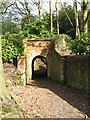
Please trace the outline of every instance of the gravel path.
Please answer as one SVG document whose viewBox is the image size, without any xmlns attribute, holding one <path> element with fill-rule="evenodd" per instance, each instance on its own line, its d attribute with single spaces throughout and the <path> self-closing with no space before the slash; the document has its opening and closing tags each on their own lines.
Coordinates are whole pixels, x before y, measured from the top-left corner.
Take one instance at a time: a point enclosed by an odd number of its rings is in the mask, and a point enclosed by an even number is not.
<svg viewBox="0 0 90 120">
<path fill-rule="evenodd" d="M 40 80 L 31 80 L 29 85 L 25 86 L 21 86 L 13 87 L 11 91 L 12 95 L 14 95 L 15 99 L 17 100 L 19 105 L 23 111 L 25 115 L 25 117 L 30 118 L 85 118 L 86 114 L 88 114 L 87 107 L 88 107 L 87 100 L 87 96 L 79 91 L 77 91 L 73 89 L 63 86 L 62 86 L 58 83 L 56 83 L 46 79 Z"/>
</svg>

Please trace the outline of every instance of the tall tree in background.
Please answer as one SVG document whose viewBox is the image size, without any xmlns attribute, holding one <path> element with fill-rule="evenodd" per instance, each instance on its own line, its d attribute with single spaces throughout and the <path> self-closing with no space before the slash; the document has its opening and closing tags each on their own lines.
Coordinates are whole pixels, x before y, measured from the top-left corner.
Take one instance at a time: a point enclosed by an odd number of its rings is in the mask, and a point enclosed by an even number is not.
<svg viewBox="0 0 90 120">
<path fill-rule="evenodd" d="M 60 27 L 59 25 L 60 29 L 58 30 L 60 30 L 60 34 L 67 34 L 71 36 L 73 37 L 71 38 L 75 38 L 76 34 L 75 36 L 76 32 L 75 25 L 76 27 L 75 15 L 73 7 L 69 5 L 70 6 L 61 6 L 61 8 L 59 14 L 59 21 L 60 19 L 59 23 Z"/>
<path fill-rule="evenodd" d="M 38 0 L 38 17 L 40 20 L 41 10 L 40 0 Z"/>
<path fill-rule="evenodd" d="M 76 26 L 76 36 L 80 34 L 79 23 L 79 19 L 77 7 L 77 0 L 74 0 L 74 10 L 75 14 Z"/>
<path fill-rule="evenodd" d="M 20 0 L 12 0 L 14 1 L 5 2 L 7 1 L 2 1 L 1 3 L 2 9 L 3 7 L 2 14 L 5 16 L 6 15 L 10 16 L 8 15 L 12 15 L 14 19 L 15 18 L 19 19 L 21 17 L 17 17 L 19 16 L 26 17 L 27 18 L 27 22 L 30 22 L 31 12 L 31 10 L 28 0 L 23 0 L 23 2 Z M 17 21 L 20 22 L 20 21 L 21 20 Z"/>
<path fill-rule="evenodd" d="M 35 5 L 38 11 L 38 19 L 41 19 L 41 8 L 42 8 L 41 4 L 41 0 L 31 0 L 33 4 L 34 5 Z"/>
<path fill-rule="evenodd" d="M 53 31 L 53 24 L 52 11 L 52 0 L 50 0 L 49 3 L 50 15 L 51 27 L 51 34 Z"/>
<path fill-rule="evenodd" d="M 83 0 L 82 3 L 81 10 L 82 8 L 82 16 L 83 18 L 82 17 L 83 21 L 83 32 L 86 32 L 87 34 L 88 30 L 88 0 Z"/>
<path fill-rule="evenodd" d="M 3 98 L 9 98 L 9 95 L 5 85 L 4 73 L 3 70 L 2 57 L 2 51 L 1 38 L 0 39 L 0 97 Z M 0 26 L 1 28 L 1 24 Z M 1 36 L 0 35 L 0 37 L 1 37 Z M 1 99 L 0 98 L 0 100 L 1 100 Z"/>
<path fill-rule="evenodd" d="M 56 0 L 56 5 L 55 3 L 56 11 L 56 15 L 57 27 L 57 34 L 59 34 L 59 15 L 58 4 L 58 0 Z"/>
<path fill-rule="evenodd" d="M 27 23 L 30 23 L 31 13 L 31 12 L 28 0 L 24 0 L 24 2 L 22 2 L 19 0 L 15 0 L 14 5 L 16 8 L 18 12 L 18 13 L 27 18 Z M 21 7 L 20 8 L 20 6 L 21 6 Z"/>
</svg>

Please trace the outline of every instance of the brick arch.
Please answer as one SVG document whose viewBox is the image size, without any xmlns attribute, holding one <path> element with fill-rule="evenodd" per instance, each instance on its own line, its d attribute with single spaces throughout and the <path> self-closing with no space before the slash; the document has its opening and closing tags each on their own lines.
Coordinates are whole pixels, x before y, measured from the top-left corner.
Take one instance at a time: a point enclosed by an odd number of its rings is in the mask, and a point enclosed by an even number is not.
<svg viewBox="0 0 90 120">
<path fill-rule="evenodd" d="M 38 60 L 36 64 L 40 68 L 38 70 L 36 70 L 37 73 L 38 73 L 39 77 L 47 77 L 47 70 L 48 70 L 48 62 L 47 62 L 47 58 L 45 56 L 39 55 L 36 56 L 32 59 L 32 80 L 35 77 L 34 75 L 36 74 L 34 72 L 36 71 L 34 69 L 35 69 L 35 66 L 34 65 L 35 65 L 35 61 L 39 59 L 41 61 L 41 63 L 39 63 L 40 64 L 40 66 L 38 65 Z M 41 63 L 43 63 L 43 65 Z M 40 73 L 40 72 L 42 72 Z M 45 68 L 46 67 L 46 68 Z M 37 74 L 36 75 L 37 75 Z"/>
<path fill-rule="evenodd" d="M 32 65 L 36 58 L 37 60 L 38 56 L 40 58 L 42 58 L 46 60 L 47 62 L 46 61 L 47 65 L 47 76 L 49 79 L 50 75 L 50 69 L 51 71 L 50 67 L 51 69 L 50 65 L 51 67 L 51 61 L 52 57 L 51 57 L 52 55 L 51 54 L 53 50 L 52 51 L 53 44 L 51 40 L 49 39 L 31 39 L 33 40 L 26 39 L 25 42 L 25 51 L 24 49 L 25 56 L 18 57 L 18 70 L 20 70 L 22 74 L 22 78 L 24 81 L 24 85 L 28 84 L 32 78 L 33 74 L 32 76 L 33 72 L 32 69 Z"/>
<path fill-rule="evenodd" d="M 28 84 L 30 79 L 31 81 L 32 77 L 32 73 L 33 75 L 32 70 L 32 63 L 33 59 L 38 58 L 35 56 L 42 56 L 46 58 L 48 62 L 49 60 L 48 55 L 50 51 L 51 44 L 51 40 L 45 39 L 36 39 L 34 40 L 27 40 L 26 45 L 26 51 L 25 49 L 26 53 L 26 76 L 27 82 Z"/>
</svg>

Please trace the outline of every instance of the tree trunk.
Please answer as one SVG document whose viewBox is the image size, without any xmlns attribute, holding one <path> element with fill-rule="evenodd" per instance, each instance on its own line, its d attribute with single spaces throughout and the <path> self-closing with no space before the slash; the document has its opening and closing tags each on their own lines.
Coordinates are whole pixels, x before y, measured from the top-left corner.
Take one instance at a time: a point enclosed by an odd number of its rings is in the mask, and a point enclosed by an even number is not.
<svg viewBox="0 0 90 120">
<path fill-rule="evenodd" d="M 53 31 L 53 24 L 52 11 L 52 0 L 50 0 L 49 3 L 50 15 L 51 27 L 51 34 Z"/>
<path fill-rule="evenodd" d="M 40 0 L 38 0 L 38 17 L 40 20 L 41 16 L 40 15 L 41 11 Z"/>
<path fill-rule="evenodd" d="M 83 0 L 83 31 L 87 33 L 88 31 L 88 0 Z"/>
<path fill-rule="evenodd" d="M 55 4 L 56 10 L 56 14 L 57 26 L 57 34 L 59 34 L 59 17 L 58 4 L 58 0 L 56 0 L 56 6 Z"/>
<path fill-rule="evenodd" d="M 76 22 L 76 36 L 80 34 L 79 23 L 79 18 L 77 8 L 77 0 L 74 0 L 74 9 Z"/>
<path fill-rule="evenodd" d="M 2 51 L 1 38 L 1 34 L 0 36 L 0 97 L 2 98 L 6 98 L 4 97 L 8 98 L 9 98 L 9 97 L 8 93 L 6 89 L 4 75 L 3 69 L 2 58 Z M 1 27 L 1 22 L 0 24 L 0 29 Z"/>
</svg>

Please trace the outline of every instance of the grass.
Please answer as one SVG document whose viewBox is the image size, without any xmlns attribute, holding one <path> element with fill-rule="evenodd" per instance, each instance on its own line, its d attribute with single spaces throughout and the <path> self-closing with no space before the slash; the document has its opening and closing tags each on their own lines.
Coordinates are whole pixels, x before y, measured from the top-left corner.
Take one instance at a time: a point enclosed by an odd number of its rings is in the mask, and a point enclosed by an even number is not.
<svg viewBox="0 0 90 120">
<path fill-rule="evenodd" d="M 2 105 L 2 115 L 0 116 L 4 116 L 1 118 L 23 118 L 24 117 L 24 113 L 23 112 L 16 102 L 15 103 L 14 99 L 10 100 L 5 100 Z"/>
</svg>

